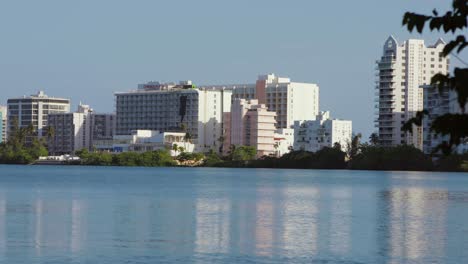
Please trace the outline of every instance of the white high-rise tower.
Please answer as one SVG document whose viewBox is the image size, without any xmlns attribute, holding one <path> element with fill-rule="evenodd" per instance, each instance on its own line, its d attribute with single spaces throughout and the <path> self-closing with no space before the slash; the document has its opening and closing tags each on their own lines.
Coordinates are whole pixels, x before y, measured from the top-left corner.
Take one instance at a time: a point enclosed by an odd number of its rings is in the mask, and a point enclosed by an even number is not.
<svg viewBox="0 0 468 264">
<path fill-rule="evenodd" d="M 412 133 L 405 133 L 401 129 L 405 122 L 415 116 L 417 111 L 423 110 L 423 85 L 430 84 L 432 76 L 438 73 L 446 74 L 449 69 L 449 58 L 442 57 L 441 53 L 445 45 L 444 41 L 440 39 L 432 46 L 426 46 L 424 40 L 410 39 L 400 44 L 396 40 L 393 36 L 390 36 L 384 44 L 383 53 L 381 59 L 377 61 L 376 106 L 377 112 L 376 127 L 378 128 L 379 140 L 383 146 L 393 146 L 401 144 L 409 144 L 422 149 L 423 145 L 422 128 L 414 126 Z"/>
</svg>

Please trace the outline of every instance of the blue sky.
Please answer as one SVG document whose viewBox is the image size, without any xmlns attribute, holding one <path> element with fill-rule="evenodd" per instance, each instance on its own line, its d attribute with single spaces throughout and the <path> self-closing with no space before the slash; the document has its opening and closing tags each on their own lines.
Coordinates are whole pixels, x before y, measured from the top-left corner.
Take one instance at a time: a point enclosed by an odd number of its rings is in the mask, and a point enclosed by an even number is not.
<svg viewBox="0 0 468 264">
<path fill-rule="evenodd" d="M 400 41 L 410 37 L 423 38 L 432 43 L 440 34 L 409 34 L 401 25 L 402 15 L 407 10 L 429 12 L 435 7 L 445 10 L 451 1 L 429 0 L 404 0 L 382 1 L 375 0 L 331 1 L 293 0 L 289 1 L 264 0 L 242 0 L 232 1 L 210 0 L 173 0 L 169 1 L 139 0 L 21 1 L 0 0 L 0 104 L 6 104 L 6 98 L 32 94 L 41 89 L 51 96 L 71 98 L 74 106 L 80 101 L 91 105 L 97 112 L 112 112 L 114 107 L 113 92 L 134 89 L 137 84 L 151 80 L 172 81 L 190 79 L 199 84 L 210 84 L 254 82 L 258 74 L 273 73 L 290 78 L 294 81 L 317 83 L 320 87 L 320 110 L 331 110 L 333 117 L 353 120 L 354 131 L 369 135 L 373 130 L 375 63 L 381 52 L 381 47 L 390 33 Z"/>
</svg>

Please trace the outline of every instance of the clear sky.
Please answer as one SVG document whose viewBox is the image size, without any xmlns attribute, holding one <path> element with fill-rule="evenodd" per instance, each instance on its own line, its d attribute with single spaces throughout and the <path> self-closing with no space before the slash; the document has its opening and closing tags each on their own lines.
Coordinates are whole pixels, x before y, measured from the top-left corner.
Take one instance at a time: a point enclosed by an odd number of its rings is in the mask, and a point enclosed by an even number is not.
<svg viewBox="0 0 468 264">
<path fill-rule="evenodd" d="M 410 35 L 400 24 L 405 10 L 429 12 L 436 6 L 445 11 L 451 1 L 429 0 L 358 0 L 354 1 L 306 0 L 279 1 L 275 0 L 239 0 L 233 1 L 211 0 L 173 0 L 169 1 L 147 0 L 81 0 L 77 1 L 49 0 L 14 1 L 0 0 L 0 104 L 6 104 L 7 98 L 31 94 L 43 89 L 50 96 L 71 98 L 74 106 L 80 101 L 90 105 L 99 112 L 112 112 L 114 107 L 113 92 L 133 89 L 140 83 L 152 80 L 167 81 L 191 80 L 198 84 L 213 84 L 254 82 L 258 74 L 271 73 L 290 78 L 294 81 L 317 83 L 320 87 L 320 110 L 330 110 L 333 117 L 353 120 L 354 132 L 363 132 L 366 137 L 373 131 L 374 108 L 375 60 L 379 58 L 384 41 L 391 33 L 400 41 L 410 37 L 425 38 L 431 45 L 439 34 Z"/>
</svg>

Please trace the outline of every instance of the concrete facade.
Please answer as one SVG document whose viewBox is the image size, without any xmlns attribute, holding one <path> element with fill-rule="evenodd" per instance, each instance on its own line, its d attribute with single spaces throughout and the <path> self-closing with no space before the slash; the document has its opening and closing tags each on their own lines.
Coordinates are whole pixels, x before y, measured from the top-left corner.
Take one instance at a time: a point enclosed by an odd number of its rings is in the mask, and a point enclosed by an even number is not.
<svg viewBox="0 0 468 264">
<path fill-rule="evenodd" d="M 175 150 L 174 146 L 183 148 L 185 152 L 191 153 L 196 148 L 194 144 L 186 140 L 186 133 L 178 132 L 163 132 L 147 130 L 135 130 L 129 135 L 118 135 L 114 137 L 112 144 L 112 152 L 126 152 L 130 151 L 135 152 L 142 152 L 160 150 L 166 149 L 170 151 L 171 156 L 176 156 L 181 153 L 179 150 Z"/>
<path fill-rule="evenodd" d="M 0 106 L 0 143 L 2 142 L 6 142 L 7 140 L 7 107 L 5 106 Z"/>
<path fill-rule="evenodd" d="M 279 129 L 275 131 L 274 138 L 275 157 L 280 157 L 288 153 L 293 149 L 294 145 L 294 129 Z"/>
<path fill-rule="evenodd" d="M 70 99 L 49 97 L 41 91 L 36 94 L 27 97 L 8 99 L 7 103 L 8 107 L 8 126 L 7 130 L 9 135 L 15 131 L 17 124 L 19 128 L 29 127 L 27 126 L 32 125 L 39 139 L 48 135 L 45 129 L 48 124 L 48 115 L 56 113 L 68 113 L 70 110 Z M 31 138 L 27 138 L 25 142 L 29 143 L 31 142 Z"/>
<path fill-rule="evenodd" d="M 79 105 L 76 113 L 49 114 L 48 119 L 48 124 L 53 132 L 53 136 L 48 139 L 48 149 L 50 154 L 53 155 L 74 154 L 78 150 L 84 149 L 91 150 L 91 124 L 90 119 L 92 111 L 87 105 Z"/>
<path fill-rule="evenodd" d="M 294 127 L 294 150 L 298 151 L 303 150 L 311 152 L 316 152 L 325 147 L 333 147 L 335 143 L 339 143 L 343 151 L 347 151 L 347 143 L 351 141 L 352 135 L 352 121 L 344 120 L 330 119 L 330 112 L 321 112 L 314 120 L 296 121 Z"/>
<path fill-rule="evenodd" d="M 192 141 L 196 146 L 196 151 L 201 152 L 207 151 L 211 149 L 218 150 L 220 145 L 219 139 L 223 136 L 223 113 L 230 111 L 232 91 L 221 89 L 196 89 L 189 80 L 178 84 L 167 83 L 163 84 L 153 82 L 143 85 L 139 85 L 139 89 L 134 91 L 120 93 L 116 93 L 116 135 L 130 135 L 133 130 L 155 130 L 163 132 L 185 132 L 189 133 Z"/>
<path fill-rule="evenodd" d="M 235 99 L 232 104 L 230 113 L 226 115 L 224 126 L 226 131 L 223 150 L 228 151 L 231 145 L 240 146 L 253 146 L 257 151 L 257 156 L 260 157 L 266 155 L 275 155 L 275 150 L 274 145 L 275 119 L 276 113 L 272 111 L 268 111 L 265 104 L 259 104 L 259 101 L 255 99 L 250 100 L 240 99 Z"/>
<path fill-rule="evenodd" d="M 376 128 L 378 129 L 379 141 L 382 146 L 394 146 L 402 144 L 406 144 L 413 145 L 418 148 L 423 149 L 423 135 L 422 128 L 414 126 L 411 133 L 406 133 L 401 130 L 404 123 L 415 116 L 417 112 L 423 110 L 423 90 L 419 87 L 431 83 L 431 77 L 437 73 L 441 73 L 446 74 L 449 69 L 449 59 L 440 55 L 446 43 L 442 40 L 438 40 L 433 46 L 426 46 L 423 40 L 415 39 L 411 39 L 399 44 L 395 38 L 391 36 L 386 41 L 383 48 L 383 55 L 376 63 L 377 76 L 376 87 Z"/>
<path fill-rule="evenodd" d="M 319 88 L 316 84 L 293 82 L 288 78 L 279 77 L 273 74 L 260 75 L 255 83 L 247 84 L 204 86 L 216 89 L 228 89 L 233 91 L 233 99 L 257 99 L 260 104 L 265 104 L 269 111 L 276 111 L 276 128 L 291 128 L 294 124 L 294 120 L 309 120 L 314 119 L 319 112 Z"/>
</svg>

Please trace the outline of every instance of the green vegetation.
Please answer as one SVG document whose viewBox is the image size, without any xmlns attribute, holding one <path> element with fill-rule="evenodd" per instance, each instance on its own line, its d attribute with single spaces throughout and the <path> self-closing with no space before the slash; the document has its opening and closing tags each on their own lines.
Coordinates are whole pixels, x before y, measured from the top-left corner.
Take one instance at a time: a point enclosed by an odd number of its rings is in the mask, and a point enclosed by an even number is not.
<svg viewBox="0 0 468 264">
<path fill-rule="evenodd" d="M 359 153 L 352 159 L 348 162 L 348 168 L 360 170 L 410 170 L 425 171 L 434 169 L 431 159 L 418 149 L 412 146 L 406 145 L 391 147 L 386 147 L 366 145 L 362 145 L 359 149 Z"/>
<path fill-rule="evenodd" d="M 12 130 L 9 140 L 0 144 L 0 163 L 7 164 L 30 164 L 37 160 L 41 156 L 47 156 L 48 152 L 45 146 L 45 139 L 38 140 L 36 134 L 32 125 L 20 129 L 16 121 L 14 124 L 15 129 Z M 30 139 L 28 144 L 26 138 Z"/>
<path fill-rule="evenodd" d="M 242 153 L 246 147 L 230 147 L 234 150 L 228 155 L 223 157 L 212 151 L 206 154 L 204 166 L 209 167 L 233 167 L 256 168 L 287 168 L 310 169 L 340 169 L 363 170 L 389 170 L 428 171 L 468 171 L 468 154 L 460 155 L 455 154 L 433 161 L 429 155 L 425 155 L 422 151 L 412 146 L 406 145 L 391 147 L 384 147 L 373 144 L 359 143 L 360 135 L 354 136 L 352 142 L 348 145 L 353 148 L 345 152 L 341 150 L 341 146 L 337 144 L 332 148 L 325 148 L 315 153 L 304 151 L 293 151 L 279 158 L 266 156 L 256 160 L 249 155 L 248 160 L 244 152 L 244 159 L 239 159 L 240 154 L 234 155 L 236 150 Z M 251 149 L 247 148 L 250 154 Z"/>
<path fill-rule="evenodd" d="M 146 167 L 169 166 L 175 166 L 176 163 L 167 150 L 160 150 L 148 152 L 141 153 L 131 152 L 126 152 L 117 154 L 103 153 L 99 153 L 95 152 L 91 153 L 87 150 L 80 150 L 75 154 L 81 158 L 81 164 L 85 165 L 108 166 L 141 166 Z"/>
</svg>

